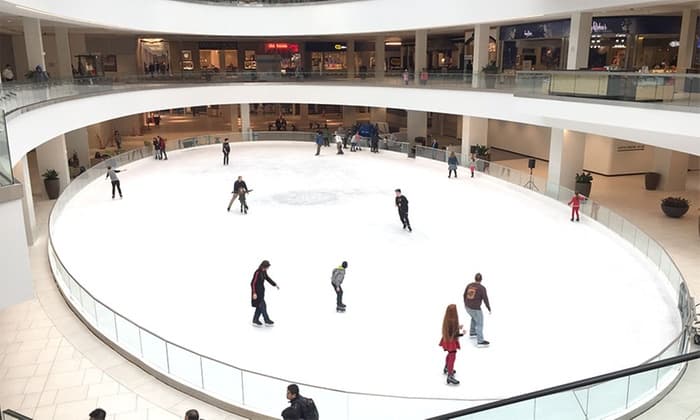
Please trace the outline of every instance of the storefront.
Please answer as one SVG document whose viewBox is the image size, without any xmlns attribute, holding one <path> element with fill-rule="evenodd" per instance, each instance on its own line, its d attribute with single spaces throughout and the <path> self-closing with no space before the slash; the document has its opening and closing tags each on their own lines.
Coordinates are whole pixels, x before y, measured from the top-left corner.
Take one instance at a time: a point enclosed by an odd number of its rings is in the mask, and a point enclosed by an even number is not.
<svg viewBox="0 0 700 420">
<path fill-rule="evenodd" d="M 313 73 L 324 74 L 322 73 L 345 72 L 347 69 L 347 44 L 343 42 L 308 42 L 305 46 L 305 52 L 311 56 L 311 68 L 309 70 Z"/>
<path fill-rule="evenodd" d="M 199 69 L 217 72 L 222 71 L 233 72 L 238 70 L 238 43 L 226 41 L 207 41 L 205 42 L 199 42 Z"/>
<path fill-rule="evenodd" d="M 170 50 L 170 46 L 169 42 L 161 38 L 139 38 L 137 48 L 137 65 L 147 74 L 170 74 L 171 69 Z"/>
<path fill-rule="evenodd" d="M 659 72 L 675 72 L 677 63 L 681 20 L 680 16 L 627 16 L 623 17 L 609 17 L 593 18 L 588 67 L 593 69 L 621 70 Z"/>
<path fill-rule="evenodd" d="M 566 58 L 566 51 L 568 43 L 570 20 L 559 20 L 548 22 L 532 23 L 500 27 L 500 34 L 502 57 L 501 64 L 503 71 L 514 70 L 556 70 L 565 68 Z"/>
<path fill-rule="evenodd" d="M 268 42 L 263 44 L 263 54 L 269 56 L 279 56 L 280 67 L 282 74 L 291 74 L 301 70 L 302 65 L 299 44 L 295 43 L 281 42 Z M 246 51 L 246 63 L 250 63 L 251 57 L 249 54 L 252 51 Z M 253 55 L 251 60 L 255 61 L 255 56 Z"/>
<path fill-rule="evenodd" d="M 464 62 L 462 65 L 467 73 L 473 72 L 473 65 L 474 43 L 474 37 L 473 35 L 466 40 L 464 47 Z M 490 36 L 489 35 L 488 56 L 488 63 L 496 63 L 498 58 L 497 56 L 498 44 L 496 39 Z M 481 69 L 476 70 L 480 71 Z"/>
</svg>

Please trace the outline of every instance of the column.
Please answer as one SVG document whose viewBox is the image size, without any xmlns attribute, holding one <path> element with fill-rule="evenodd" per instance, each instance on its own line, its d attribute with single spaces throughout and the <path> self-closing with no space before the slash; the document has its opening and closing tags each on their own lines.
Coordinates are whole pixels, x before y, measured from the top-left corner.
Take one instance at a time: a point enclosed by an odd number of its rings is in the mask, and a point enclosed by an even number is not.
<svg viewBox="0 0 700 420">
<path fill-rule="evenodd" d="M 15 66 L 14 69 L 16 80 L 20 81 L 25 79 L 24 74 L 29 70 L 29 66 L 27 61 L 27 57 L 25 49 L 24 39 L 24 35 L 12 35 L 12 45 L 14 62 Z"/>
<path fill-rule="evenodd" d="M 65 79 L 72 78 L 71 55 L 70 44 L 68 30 L 66 27 L 55 27 L 55 36 L 57 52 L 58 76 Z"/>
<path fill-rule="evenodd" d="M 355 61 L 355 40 L 348 40 L 346 44 L 347 47 L 346 52 L 346 59 L 347 77 L 350 79 L 354 79 L 356 74 Z"/>
<path fill-rule="evenodd" d="M 414 82 L 416 85 L 420 84 L 419 74 L 422 69 L 427 69 L 427 30 L 417 30 L 415 37 L 415 53 L 414 62 L 415 66 L 414 71 Z"/>
<path fill-rule="evenodd" d="M 225 117 L 229 123 L 232 131 L 238 131 L 239 106 L 240 105 L 234 104 L 230 104 L 225 112 L 226 112 Z"/>
<path fill-rule="evenodd" d="M 578 70 L 584 68 L 588 68 L 588 61 L 590 49 L 590 45 L 592 21 L 592 13 L 575 12 L 571 17 L 571 21 L 567 59 L 567 64 L 566 68 L 569 70 Z"/>
<path fill-rule="evenodd" d="M 404 53 L 406 47 L 402 45 L 401 45 L 399 49 L 400 49 L 400 55 L 401 71 L 402 71 L 407 68 L 408 68 L 408 66 L 405 62 L 405 58 Z"/>
<path fill-rule="evenodd" d="M 480 86 L 480 81 L 486 74 L 482 75 L 482 68 L 488 65 L 488 50 L 490 29 L 488 24 L 482 24 L 480 25 L 476 25 L 474 31 L 474 48 L 473 57 L 472 86 L 476 88 Z"/>
<path fill-rule="evenodd" d="M 353 126 L 357 121 L 357 114 L 355 106 L 342 106 L 343 120 L 343 127 L 348 128 Z"/>
<path fill-rule="evenodd" d="M 73 153 L 77 153 L 80 165 L 86 168 L 90 168 L 90 155 L 89 148 L 88 131 L 86 127 L 65 133 L 66 150 L 69 156 L 73 156 Z"/>
<path fill-rule="evenodd" d="M 375 78 L 378 80 L 383 80 L 385 71 L 385 56 L 386 58 L 385 49 L 385 40 L 384 36 L 380 36 L 375 39 L 375 48 L 374 52 L 375 64 Z"/>
<path fill-rule="evenodd" d="M 386 122 L 387 118 L 387 112 L 386 108 L 382 107 L 371 107 L 370 110 L 370 121 L 374 123 L 375 122 Z"/>
<path fill-rule="evenodd" d="M 23 17 L 23 24 L 24 38 L 27 57 L 28 67 L 33 70 L 39 64 L 44 70 L 46 69 L 43 44 L 41 27 L 39 19 Z"/>
<path fill-rule="evenodd" d="M 83 34 L 69 33 L 69 42 L 70 50 L 73 56 L 80 54 L 87 54 L 87 48 L 85 39 L 85 35 Z M 141 69 L 137 69 L 139 73 L 143 70 Z"/>
<path fill-rule="evenodd" d="M 464 115 L 461 119 L 461 131 L 462 145 L 461 147 L 462 161 L 466 161 L 467 158 L 470 157 L 470 147 L 477 145 L 488 145 L 488 119 Z"/>
<path fill-rule="evenodd" d="M 407 110 L 407 138 L 409 143 L 414 144 L 416 137 L 420 137 L 427 138 L 427 113 L 425 112 Z"/>
<path fill-rule="evenodd" d="M 36 148 L 39 176 L 49 169 L 53 169 L 58 172 L 60 183 L 60 191 L 63 191 L 70 181 L 67 159 L 66 141 L 63 134 L 44 143 Z"/>
<path fill-rule="evenodd" d="M 680 43 L 678 53 L 677 74 L 684 74 L 687 68 L 692 68 L 694 51 L 695 49 L 695 35 L 698 15 L 697 11 L 690 8 L 683 9 L 679 41 Z"/>
<path fill-rule="evenodd" d="M 585 134 L 575 131 L 557 128 L 552 128 L 551 132 L 548 171 L 547 190 L 553 192 L 558 191 L 556 185 L 574 190 L 575 184 L 575 174 L 583 171 L 583 164 L 585 152 L 586 138 Z"/>
<path fill-rule="evenodd" d="M 653 171 L 661 174 L 660 183 L 658 189 L 665 191 L 684 191 L 686 188 L 686 181 L 688 169 L 689 155 L 683 153 L 661 148 L 656 148 L 654 154 L 653 167 Z"/>
<path fill-rule="evenodd" d="M 21 185 L 16 184 L 0 188 L 0 220 L 4 221 L 0 225 L 0 269 L 0 310 L 33 297 L 34 293 L 27 241 L 25 239 L 25 228 L 22 199 L 23 189 Z"/>
<path fill-rule="evenodd" d="M 240 105 L 241 125 L 241 129 L 242 137 L 244 141 L 253 141 L 250 120 L 250 104 L 245 103 Z"/>
<path fill-rule="evenodd" d="M 13 174 L 23 187 L 22 206 L 26 243 L 31 246 L 35 240 L 36 219 L 35 213 L 31 180 L 29 169 L 29 165 L 26 154 L 15 166 L 13 170 Z"/>
<path fill-rule="evenodd" d="M 299 130 L 303 131 L 307 129 L 308 129 L 309 119 L 309 105 L 307 104 L 300 104 L 299 107 L 300 114 L 299 118 L 299 122 L 298 126 Z"/>
</svg>

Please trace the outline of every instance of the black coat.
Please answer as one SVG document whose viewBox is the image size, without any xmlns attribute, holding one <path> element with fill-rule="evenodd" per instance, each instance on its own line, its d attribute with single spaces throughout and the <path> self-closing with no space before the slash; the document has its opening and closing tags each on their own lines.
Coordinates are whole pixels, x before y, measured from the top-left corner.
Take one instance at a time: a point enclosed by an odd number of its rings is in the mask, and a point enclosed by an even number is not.
<svg viewBox="0 0 700 420">
<path fill-rule="evenodd" d="M 223 153 L 228 154 L 230 151 L 230 144 L 228 143 L 223 143 L 222 149 L 223 151 Z"/>
<path fill-rule="evenodd" d="M 406 197 L 402 195 L 403 196 L 397 197 L 396 196 L 395 201 L 398 208 L 399 212 L 406 213 L 408 212 L 408 201 Z"/>
<path fill-rule="evenodd" d="M 251 282 L 251 305 L 256 308 L 261 301 L 264 300 L 265 290 L 265 281 L 269 282 L 271 285 L 276 287 L 278 285 L 268 276 L 267 272 L 262 270 L 263 269 L 258 269 L 254 274 L 253 278 Z M 257 295 L 257 299 L 253 299 L 253 294 Z"/>
<path fill-rule="evenodd" d="M 247 186 L 245 182 L 246 181 L 235 181 L 233 189 L 233 192 L 236 193 L 242 188 L 247 192 L 248 190 Z"/>
</svg>

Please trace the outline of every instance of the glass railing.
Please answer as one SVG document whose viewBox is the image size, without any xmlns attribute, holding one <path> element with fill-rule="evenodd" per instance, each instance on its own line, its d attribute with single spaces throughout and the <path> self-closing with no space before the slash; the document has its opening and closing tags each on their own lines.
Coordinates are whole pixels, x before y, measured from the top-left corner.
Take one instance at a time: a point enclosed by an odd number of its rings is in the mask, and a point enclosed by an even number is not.
<svg viewBox="0 0 700 420">
<path fill-rule="evenodd" d="M 52 234 L 57 221 L 72 198 L 93 181 L 104 176 L 107 166 L 119 167 L 141 159 L 154 157 L 152 149 L 148 147 L 129 151 L 95 165 L 70 183 L 55 204 L 49 219 L 49 261 L 58 285 L 65 298 L 88 325 L 125 352 L 136 358 L 154 373 L 173 379 L 187 390 L 203 392 L 218 400 L 273 416 L 277 414 L 269 411 L 270 391 L 282 389 L 296 378 L 280 378 L 251 371 L 203 355 L 185 348 L 144 328 L 106 305 L 84 288 L 62 263 L 58 250 L 54 248 Z M 502 419 L 523 418 L 547 419 L 560 418 L 600 418 L 618 414 L 649 403 L 654 397 L 668 388 L 684 370 L 679 366 L 672 366 L 620 380 L 611 381 L 534 401 L 525 401 L 503 409 L 496 414 L 474 418 Z M 682 332 L 658 353 L 650 358 L 647 363 L 686 353 L 689 345 L 688 334 L 694 315 L 694 305 L 681 272 L 662 246 L 623 217 L 591 200 L 586 200 L 581 213 L 611 230 L 652 263 L 669 283 L 675 294 L 674 302 L 682 320 Z M 362 413 L 370 404 L 374 407 L 404 407 L 418 416 L 427 417 L 437 412 L 444 412 L 493 401 L 462 398 L 427 398 L 353 392 L 301 383 L 307 393 L 324 402 L 325 414 L 334 419 L 346 419 L 351 417 L 349 413 Z M 477 160 L 478 171 L 514 185 L 545 195 L 565 205 L 574 191 L 493 162 Z M 224 139 L 262 141 L 271 140 L 314 141 L 314 132 L 252 132 L 197 136 L 170 142 L 171 148 L 179 149 L 218 144 Z M 447 159 L 444 150 L 411 145 L 386 138 L 380 141 L 380 148 L 443 162 Z M 460 164 L 469 163 L 468 156 L 461 154 Z M 392 418 L 390 410 L 384 418 Z"/>
<path fill-rule="evenodd" d="M 8 137 L 6 128 L 4 112 L 0 109 L 0 187 L 12 184 L 14 180 L 12 172 L 12 168 L 9 149 Z"/>
<path fill-rule="evenodd" d="M 517 73 L 515 94 L 540 97 L 545 96 L 568 97 L 611 100 L 641 104 L 650 104 L 670 106 L 677 106 L 683 108 L 700 106 L 700 75 L 692 74 L 619 72 L 599 71 L 525 71 Z"/>
</svg>

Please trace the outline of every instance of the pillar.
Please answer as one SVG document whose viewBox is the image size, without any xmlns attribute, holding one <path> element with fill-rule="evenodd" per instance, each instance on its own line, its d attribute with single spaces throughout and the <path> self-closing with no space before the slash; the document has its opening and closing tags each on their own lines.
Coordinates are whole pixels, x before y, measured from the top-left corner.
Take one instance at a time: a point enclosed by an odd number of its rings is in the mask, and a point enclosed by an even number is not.
<svg viewBox="0 0 700 420">
<path fill-rule="evenodd" d="M 415 66 L 414 71 L 414 83 L 419 86 L 420 83 L 419 74 L 422 69 L 427 69 L 427 30 L 417 30 L 415 36 L 415 53 L 414 62 Z"/>
<path fill-rule="evenodd" d="M 0 310 L 15 304 L 32 298 L 34 294 L 28 247 L 25 238 L 25 231 L 22 199 L 23 191 L 22 185 L 14 184 L 0 188 L 0 231 L 0 273 Z"/>
<path fill-rule="evenodd" d="M 70 44 L 68 30 L 66 27 L 55 27 L 55 36 L 57 56 L 58 72 L 58 77 L 66 79 L 72 77 L 71 56 Z"/>
<path fill-rule="evenodd" d="M 488 145 L 488 119 L 464 115 L 461 119 L 461 124 L 462 152 L 463 160 L 468 156 L 470 150 L 470 146 L 479 145 Z"/>
<path fill-rule="evenodd" d="M 230 104 L 225 110 L 226 114 L 224 115 L 230 125 L 232 131 L 238 131 L 239 105 L 235 104 Z"/>
<path fill-rule="evenodd" d="M 69 46 L 72 53 L 71 59 L 72 61 L 73 56 L 80 54 L 87 54 L 87 48 L 85 38 L 85 34 L 69 33 Z M 143 69 L 137 69 L 139 72 Z"/>
<path fill-rule="evenodd" d="M 480 81 L 486 74 L 482 75 L 482 68 L 488 65 L 488 50 L 490 29 L 488 24 L 475 25 L 474 34 L 474 47 L 472 63 L 473 63 L 472 80 L 472 86 L 476 88 L 480 86 Z"/>
<path fill-rule="evenodd" d="M 58 173 L 60 184 L 60 191 L 63 191 L 70 181 L 67 159 L 66 141 L 63 134 L 44 143 L 36 148 L 39 175 L 50 169 L 55 169 Z"/>
<path fill-rule="evenodd" d="M 13 170 L 13 175 L 21 184 L 23 189 L 22 202 L 22 206 L 26 243 L 31 246 L 35 240 L 36 219 L 33 199 L 33 195 L 31 181 L 31 177 L 29 171 L 29 165 L 26 154 L 15 166 Z"/>
<path fill-rule="evenodd" d="M 46 70 L 45 58 L 43 44 L 41 27 L 39 19 L 23 17 L 23 26 L 25 46 L 28 65 L 29 69 L 34 69 L 37 65 L 41 65 L 42 69 Z"/>
<path fill-rule="evenodd" d="M 370 110 L 370 120 L 372 123 L 377 122 L 386 122 L 387 118 L 387 109 L 383 107 L 371 107 Z"/>
<path fill-rule="evenodd" d="M 413 144 L 416 137 L 420 137 L 427 138 L 427 113 L 420 111 L 415 111 L 407 110 L 407 138 L 409 143 Z"/>
<path fill-rule="evenodd" d="M 588 61 L 590 49 L 590 45 L 592 21 L 592 13 L 574 12 L 571 17 L 571 21 L 567 59 L 567 70 L 578 70 L 584 68 L 588 68 Z"/>
<path fill-rule="evenodd" d="M 347 48 L 346 51 L 346 58 L 347 78 L 351 79 L 355 78 L 356 71 L 355 64 L 355 40 L 348 40 L 346 44 Z"/>
<path fill-rule="evenodd" d="M 660 148 L 656 148 L 654 154 L 653 167 L 653 171 L 661 174 L 660 183 L 658 189 L 665 191 L 684 191 L 686 188 L 686 182 L 688 169 L 689 155 L 679 152 Z"/>
<path fill-rule="evenodd" d="M 298 126 L 300 130 L 304 130 L 308 128 L 309 120 L 309 105 L 307 104 L 300 104 L 299 107 L 300 114 L 299 117 L 299 122 Z"/>
<path fill-rule="evenodd" d="M 693 58 L 695 47 L 695 37 L 698 14 L 696 10 L 689 8 L 683 9 L 679 41 L 680 43 L 678 53 L 677 72 L 678 74 L 685 73 L 685 70 L 693 67 Z"/>
<path fill-rule="evenodd" d="M 246 103 L 240 105 L 241 125 L 241 129 L 242 137 L 244 141 L 252 141 L 253 139 L 251 134 L 252 130 L 251 131 L 250 116 L 250 104 Z"/>
<path fill-rule="evenodd" d="M 383 80 L 385 71 L 385 63 L 386 59 L 385 48 L 385 40 L 384 36 L 380 36 L 375 39 L 375 48 L 374 52 L 375 64 L 375 78 L 378 80 Z"/>
<path fill-rule="evenodd" d="M 29 69 L 23 35 L 12 35 L 12 41 L 13 55 L 15 67 L 14 68 L 16 80 L 25 80 L 24 75 Z"/>
<path fill-rule="evenodd" d="M 583 171 L 583 164 L 585 152 L 586 137 L 584 133 L 558 128 L 552 128 L 551 132 L 548 171 L 547 190 L 553 192 L 558 190 L 555 186 L 559 186 L 574 190 L 575 184 L 575 174 Z"/>
<path fill-rule="evenodd" d="M 348 128 L 353 126 L 357 121 L 357 111 L 355 106 L 342 106 L 343 120 L 343 127 Z"/>
<path fill-rule="evenodd" d="M 73 153 L 77 153 L 80 165 L 86 168 L 90 168 L 90 156 L 88 134 L 88 129 L 85 127 L 66 133 L 65 134 L 66 150 L 69 156 L 73 156 Z"/>
</svg>

